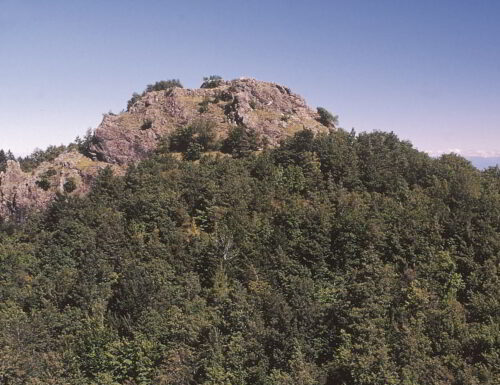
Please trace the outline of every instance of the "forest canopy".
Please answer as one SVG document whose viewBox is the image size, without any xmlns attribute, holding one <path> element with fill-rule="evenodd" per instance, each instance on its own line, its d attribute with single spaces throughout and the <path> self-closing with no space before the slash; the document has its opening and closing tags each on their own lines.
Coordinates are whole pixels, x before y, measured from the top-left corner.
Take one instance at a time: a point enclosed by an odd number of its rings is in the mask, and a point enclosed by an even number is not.
<svg viewBox="0 0 500 385">
<path fill-rule="evenodd" d="M 181 160 L 169 153 L 169 146 L 161 146 L 153 156 L 128 169 L 124 177 L 114 176 L 109 168 L 102 171 L 89 194 L 79 199 L 63 192 L 45 212 L 31 216 L 24 224 L 3 223 L 0 233 L 0 384 L 180 384 L 231 385 L 324 384 L 371 385 L 497 384 L 500 377 L 500 170 L 494 167 L 481 172 L 460 156 L 447 154 L 435 160 L 390 133 L 349 133 L 341 130 L 315 135 L 306 129 L 283 141 L 279 147 L 260 151 L 235 151 L 232 156 L 204 153 Z"/>
</svg>

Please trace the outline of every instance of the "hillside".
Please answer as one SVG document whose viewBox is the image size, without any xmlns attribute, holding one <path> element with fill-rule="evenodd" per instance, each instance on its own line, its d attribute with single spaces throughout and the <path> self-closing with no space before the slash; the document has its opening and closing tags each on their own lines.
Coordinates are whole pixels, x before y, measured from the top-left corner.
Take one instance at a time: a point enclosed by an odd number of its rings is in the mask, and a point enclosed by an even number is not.
<svg viewBox="0 0 500 385">
<path fill-rule="evenodd" d="M 88 147 L 79 154 L 75 146 L 71 146 L 56 157 L 25 172 L 13 161 L 8 164 L 4 173 L 0 172 L 0 218 L 24 218 L 26 211 L 44 209 L 57 193 L 67 193 L 80 196 L 88 191 L 97 171 L 111 165 L 115 173 L 122 174 L 127 165 L 146 158 L 157 148 L 158 143 L 178 130 L 194 125 L 203 125 L 213 130 L 214 140 L 222 141 L 235 128 L 242 127 L 246 132 L 250 132 L 258 139 L 259 147 L 277 145 L 280 140 L 302 129 L 308 129 L 314 132 L 328 131 L 328 125 L 321 124 L 319 114 L 309 108 L 303 98 L 291 92 L 288 87 L 247 78 L 228 81 L 220 79 L 206 83 L 199 89 L 183 89 L 181 83 L 157 82 L 140 95 L 136 93 L 129 103 L 127 110 L 119 114 L 105 114 L 102 122 L 88 141 Z M 63 185 L 69 180 L 76 185 L 69 192 Z"/>
<path fill-rule="evenodd" d="M 288 87 L 247 78 L 242 78 L 237 80 L 227 81 L 220 80 L 210 88 L 190 89 L 175 87 L 164 90 L 146 92 L 130 105 L 128 111 L 117 115 L 106 115 L 95 133 L 95 142 L 92 147 L 98 159 L 113 163 L 124 164 L 141 159 L 155 148 L 159 139 L 179 128 L 200 120 L 213 122 L 217 128 L 217 135 L 224 138 L 233 127 L 241 125 L 253 131 L 270 145 L 277 145 L 279 140 L 304 128 L 317 132 L 326 130 L 318 121 L 319 115 L 307 106 L 303 98 L 291 92 Z"/>
<path fill-rule="evenodd" d="M 390 132 L 356 133 L 317 124 L 319 118 L 301 99 L 271 83 L 239 80 L 197 90 L 150 90 L 134 97 L 127 112 L 105 117 L 93 136 L 30 163 L 9 161 L 6 172 L 1 175 L 3 198 L 11 196 L 17 208 L 23 185 L 41 205 L 18 221 L 8 220 L 0 223 L 0 384 L 199 385 L 497 385 L 500 374 L 500 172 L 496 167 L 481 171 L 456 154 L 432 158 Z M 273 93 L 273 104 L 263 97 L 256 106 L 233 115 L 230 106 L 241 97 L 200 105 L 200 96 L 228 90 L 233 86 Z M 216 127 L 198 119 L 203 115 L 221 119 Z M 174 114 L 164 106 L 177 105 L 187 98 Z M 286 122 L 280 117 L 288 107 L 291 115 Z M 242 115 L 245 122 L 223 120 Z M 294 122 L 300 120 L 306 129 L 297 128 Z M 144 119 L 152 119 L 143 130 Z"/>
</svg>

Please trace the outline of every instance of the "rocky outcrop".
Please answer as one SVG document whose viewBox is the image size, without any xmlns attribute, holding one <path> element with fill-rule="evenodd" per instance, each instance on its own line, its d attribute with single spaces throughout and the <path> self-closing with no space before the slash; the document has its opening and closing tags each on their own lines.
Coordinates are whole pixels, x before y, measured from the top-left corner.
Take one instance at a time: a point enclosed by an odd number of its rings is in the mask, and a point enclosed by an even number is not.
<svg viewBox="0 0 500 385">
<path fill-rule="evenodd" d="M 109 165 L 105 163 L 94 161 L 75 151 L 70 151 L 60 155 L 51 162 L 44 162 L 31 172 L 23 172 L 18 162 L 9 159 L 5 172 L 0 172 L 0 219 L 22 220 L 27 212 L 45 208 L 54 198 L 57 192 L 73 195 L 82 195 L 88 192 L 91 187 L 91 182 L 101 169 Z M 120 174 L 122 170 L 112 165 L 115 173 Z"/>
<path fill-rule="evenodd" d="M 110 163 L 125 164 L 145 158 L 151 151 L 155 149 L 159 139 L 178 128 L 200 119 L 213 121 L 216 125 L 219 137 L 224 137 L 233 126 L 242 125 L 248 129 L 253 130 L 267 143 L 272 146 L 277 144 L 282 138 L 304 128 L 317 132 L 328 129 L 319 123 L 317 113 L 308 107 L 304 99 L 286 87 L 273 83 L 258 81 L 254 79 L 243 78 L 235 80 L 222 82 L 215 88 L 188 89 L 174 88 L 164 91 L 155 91 L 147 92 L 133 104 L 129 110 L 118 115 L 107 114 L 95 132 L 95 142 L 91 148 L 97 159 Z"/>
<path fill-rule="evenodd" d="M 107 114 L 95 132 L 90 149 L 91 159 L 73 150 L 65 152 L 52 161 L 43 163 L 29 173 L 24 172 L 16 161 L 9 161 L 5 172 L 0 172 L 0 219 L 22 219 L 27 211 L 44 209 L 58 192 L 73 195 L 82 195 L 89 191 L 93 179 L 102 168 L 111 165 L 117 174 L 122 173 L 126 165 L 143 159 L 156 148 L 160 139 L 178 128 L 199 120 L 206 120 L 214 123 L 219 139 L 225 138 L 232 127 L 241 126 L 253 131 L 266 143 L 271 146 L 276 145 L 283 138 L 305 128 L 317 132 L 329 129 L 318 122 L 318 114 L 308 107 L 304 99 L 286 87 L 273 83 L 259 81 L 247 78 L 242 78 L 231 81 L 222 81 L 214 88 L 187 89 L 173 88 L 167 90 L 146 92 L 131 105 L 128 111 L 117 114 Z"/>
</svg>

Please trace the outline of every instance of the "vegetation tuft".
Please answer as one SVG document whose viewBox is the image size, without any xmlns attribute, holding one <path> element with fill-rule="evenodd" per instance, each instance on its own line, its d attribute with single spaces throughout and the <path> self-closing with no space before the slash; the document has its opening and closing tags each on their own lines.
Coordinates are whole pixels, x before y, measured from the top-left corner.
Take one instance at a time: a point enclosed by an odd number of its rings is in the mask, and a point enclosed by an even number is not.
<svg viewBox="0 0 500 385">
<path fill-rule="evenodd" d="M 200 88 L 214 88 L 218 87 L 222 84 L 223 80 L 222 76 L 216 75 L 211 75 L 203 78 L 203 82 Z"/>
<path fill-rule="evenodd" d="M 131 98 L 127 101 L 127 111 L 129 111 L 132 106 L 144 96 L 147 92 L 158 91 L 169 90 L 176 87 L 183 88 L 183 86 L 179 79 L 172 79 L 168 80 L 164 80 L 156 82 L 152 84 L 147 85 L 145 90 L 140 94 L 136 92 L 133 93 Z"/>
<path fill-rule="evenodd" d="M 338 117 L 336 114 L 335 116 L 330 112 L 326 109 L 322 107 L 317 107 L 317 111 L 319 115 L 319 117 L 318 121 L 322 124 L 327 127 L 337 127 L 339 122 L 338 121 Z"/>
</svg>

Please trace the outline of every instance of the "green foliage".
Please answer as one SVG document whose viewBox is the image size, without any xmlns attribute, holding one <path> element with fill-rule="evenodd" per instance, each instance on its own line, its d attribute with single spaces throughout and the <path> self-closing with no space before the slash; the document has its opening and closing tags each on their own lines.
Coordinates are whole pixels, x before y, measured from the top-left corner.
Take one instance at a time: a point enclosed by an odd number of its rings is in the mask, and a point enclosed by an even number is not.
<svg viewBox="0 0 500 385">
<path fill-rule="evenodd" d="M 237 156 L 204 156 L 197 162 L 188 162 L 216 144 L 208 124 L 198 123 L 180 130 L 150 158 L 128 168 L 125 176 L 115 176 L 109 168 L 102 171 L 85 198 L 60 193 L 46 212 L 30 216 L 26 222 L 0 228 L 0 382 L 8 384 L 279 384 L 402 384 L 496 384 L 500 374 L 500 276 L 499 272 L 500 238 L 500 172 L 495 168 L 480 172 L 459 156 L 428 157 L 391 133 L 354 134 L 340 130 L 324 134 L 302 131 L 282 142 L 280 147 L 245 156 L 252 147 L 242 131 L 234 133 L 227 151 Z M 181 161 L 168 154 L 168 147 L 184 153 Z M 53 170 L 41 176 L 49 181 Z"/>
<path fill-rule="evenodd" d="M 152 84 L 147 85 L 145 92 L 158 91 L 167 90 L 175 87 L 182 88 L 183 88 L 183 86 L 180 81 L 179 79 L 172 79 L 168 80 L 164 80 L 156 82 Z"/>
<path fill-rule="evenodd" d="M 37 186 L 46 191 L 50 189 L 51 185 L 50 180 L 46 177 L 41 177 L 40 179 L 35 182 Z"/>
<path fill-rule="evenodd" d="M 179 79 L 172 79 L 168 80 L 164 80 L 156 82 L 152 84 L 147 85 L 145 90 L 140 94 L 136 92 L 133 93 L 131 98 L 127 102 L 127 111 L 130 111 L 130 108 L 138 101 L 148 92 L 157 91 L 169 90 L 176 87 L 183 88 L 183 86 Z"/>
<path fill-rule="evenodd" d="M 40 178 L 35 182 L 37 186 L 46 191 L 51 187 L 51 177 L 57 174 L 56 170 L 52 169 L 54 168 L 49 168 L 47 171 L 40 175 Z"/>
<path fill-rule="evenodd" d="M 330 112 L 326 109 L 322 107 L 317 107 L 317 111 L 319 115 L 319 117 L 318 121 L 322 124 L 327 127 L 336 127 L 338 124 L 338 117 L 336 114 L 335 116 Z"/>
<path fill-rule="evenodd" d="M 7 163 L 8 160 L 15 160 L 15 158 L 13 154 L 12 154 L 10 150 L 6 152 L 4 150 L 0 150 L 0 172 L 5 171 L 6 171 Z"/>
<path fill-rule="evenodd" d="M 78 152 L 85 156 L 92 158 L 91 145 L 96 144 L 96 140 L 95 135 L 93 130 L 89 128 L 83 138 L 80 138 L 78 135 L 74 142 L 74 143 L 70 145 L 68 149 L 75 147 Z"/>
<path fill-rule="evenodd" d="M 141 95 L 136 92 L 135 91 L 132 95 L 132 96 L 127 102 L 127 111 L 129 111 L 132 106 L 143 96 Z"/>
<path fill-rule="evenodd" d="M 204 149 L 203 145 L 197 142 L 193 142 L 188 145 L 188 146 L 184 154 L 184 158 L 187 160 L 199 160 Z"/>
<path fill-rule="evenodd" d="M 151 128 L 153 124 L 153 121 L 150 119 L 146 119 L 148 120 L 145 120 L 141 126 L 141 130 L 146 130 Z"/>
<path fill-rule="evenodd" d="M 56 158 L 65 151 L 67 150 L 67 146 L 62 145 L 58 146 L 48 146 L 45 150 L 37 149 L 31 154 L 25 157 L 20 157 L 17 159 L 20 164 L 21 168 L 24 172 L 29 172 L 33 170 L 37 167 L 44 162 L 50 162 Z"/>
<path fill-rule="evenodd" d="M 223 80 L 222 76 L 216 75 L 211 75 L 203 78 L 203 82 L 200 88 L 214 88 L 218 87 L 222 84 Z"/>
<path fill-rule="evenodd" d="M 186 155 L 186 159 L 191 160 L 199 159 L 201 153 L 207 151 L 215 149 L 217 144 L 216 143 L 215 122 L 208 120 L 197 120 L 189 125 L 178 129 L 170 136 L 170 150 L 180 152 Z"/>
<path fill-rule="evenodd" d="M 52 167 L 50 168 L 41 175 L 44 177 L 45 177 L 49 178 L 53 176 L 57 175 L 57 171 L 53 168 Z"/>
<path fill-rule="evenodd" d="M 231 130 L 228 134 L 227 138 L 223 141 L 221 150 L 226 153 L 231 154 L 236 157 L 241 157 L 246 156 L 255 151 L 259 149 L 260 142 L 258 137 L 256 133 L 252 130 L 242 126 L 237 126 Z"/>
<path fill-rule="evenodd" d="M 75 190 L 77 186 L 76 182 L 74 178 L 68 178 L 65 182 L 63 186 L 63 188 L 66 193 L 70 193 L 74 191 Z"/>
</svg>

